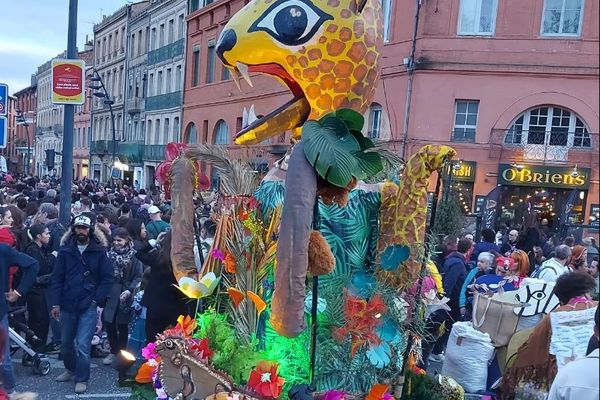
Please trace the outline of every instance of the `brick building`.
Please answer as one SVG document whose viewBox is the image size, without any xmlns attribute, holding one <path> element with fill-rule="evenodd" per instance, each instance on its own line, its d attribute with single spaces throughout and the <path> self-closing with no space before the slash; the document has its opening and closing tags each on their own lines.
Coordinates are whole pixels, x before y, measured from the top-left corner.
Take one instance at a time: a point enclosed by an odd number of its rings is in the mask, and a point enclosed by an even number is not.
<svg viewBox="0 0 600 400">
<path fill-rule="evenodd" d="M 16 101 L 16 109 L 21 112 L 25 120 L 26 124 L 18 124 L 16 127 L 16 151 L 18 156 L 17 169 L 18 172 L 26 173 L 29 172 L 33 174 L 35 162 L 34 144 L 36 124 L 37 96 L 37 83 L 35 75 L 31 79 L 31 85 L 15 93 Z M 29 151 L 29 160 L 26 156 Z M 26 166 L 29 161 L 29 167 Z"/>
</svg>

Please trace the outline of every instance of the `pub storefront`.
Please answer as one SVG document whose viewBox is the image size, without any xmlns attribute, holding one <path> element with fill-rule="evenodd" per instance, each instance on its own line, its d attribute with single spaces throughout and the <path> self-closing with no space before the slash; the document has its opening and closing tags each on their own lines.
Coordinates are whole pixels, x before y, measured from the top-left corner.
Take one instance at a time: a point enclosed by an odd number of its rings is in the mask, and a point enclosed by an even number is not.
<svg viewBox="0 0 600 400">
<path fill-rule="evenodd" d="M 522 222 L 527 214 L 536 212 L 540 222 L 545 218 L 548 222 L 548 228 L 552 231 L 557 231 L 562 224 L 583 224 L 586 213 L 585 207 L 589 188 L 591 172 L 590 168 L 579 168 L 575 166 L 560 167 L 556 166 L 532 165 L 500 164 L 498 172 L 498 183 L 502 190 L 498 213 L 498 222 L 502 224 L 508 222 L 513 224 Z"/>
</svg>

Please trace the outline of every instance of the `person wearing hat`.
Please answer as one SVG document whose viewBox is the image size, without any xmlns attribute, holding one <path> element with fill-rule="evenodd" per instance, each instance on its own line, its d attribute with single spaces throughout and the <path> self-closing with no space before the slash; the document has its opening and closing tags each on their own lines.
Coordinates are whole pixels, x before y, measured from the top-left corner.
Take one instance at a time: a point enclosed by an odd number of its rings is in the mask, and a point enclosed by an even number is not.
<svg viewBox="0 0 600 400">
<path fill-rule="evenodd" d="M 97 316 L 97 307 L 104 307 L 114 280 L 113 265 L 106 253 L 108 242 L 101 230 L 95 230 L 93 213 L 84 213 L 74 217 L 71 228 L 63 237 L 54 268 L 51 285 L 51 316 L 61 322 L 61 354 L 66 370 L 56 378 L 57 383 L 75 380 L 75 394 L 86 393 L 90 372 L 91 341 L 96 328 Z"/>
<path fill-rule="evenodd" d="M 170 229 L 170 225 L 161 219 L 161 210 L 157 206 L 153 205 L 148 208 L 148 214 L 150 220 L 146 226 L 146 229 L 150 239 L 157 239 L 159 234 L 166 231 Z"/>
</svg>

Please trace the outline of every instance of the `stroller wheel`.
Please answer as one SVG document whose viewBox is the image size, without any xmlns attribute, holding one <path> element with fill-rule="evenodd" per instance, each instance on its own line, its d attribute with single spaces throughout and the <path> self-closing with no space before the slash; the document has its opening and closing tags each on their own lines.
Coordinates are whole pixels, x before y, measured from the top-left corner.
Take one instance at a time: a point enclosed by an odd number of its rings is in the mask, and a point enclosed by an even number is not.
<svg viewBox="0 0 600 400">
<path fill-rule="evenodd" d="M 38 373 L 43 376 L 45 376 L 50 372 L 51 366 L 50 362 L 47 360 L 41 360 L 39 363 L 38 369 Z"/>
<path fill-rule="evenodd" d="M 22 364 L 24 367 L 28 367 L 33 365 L 34 361 L 33 357 L 28 354 L 29 353 L 23 352 L 22 360 Z"/>
</svg>

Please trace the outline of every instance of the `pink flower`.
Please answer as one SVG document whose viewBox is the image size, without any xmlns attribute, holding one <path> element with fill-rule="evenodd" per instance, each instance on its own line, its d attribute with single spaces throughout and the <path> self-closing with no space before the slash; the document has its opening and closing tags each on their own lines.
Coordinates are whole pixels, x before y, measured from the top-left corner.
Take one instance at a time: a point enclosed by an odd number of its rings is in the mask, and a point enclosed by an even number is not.
<svg viewBox="0 0 600 400">
<path fill-rule="evenodd" d="M 346 392 L 335 390 L 328 390 L 323 396 L 321 400 L 345 400 L 347 395 Z"/>
<path fill-rule="evenodd" d="M 225 262 L 225 254 L 220 250 L 216 248 L 212 250 L 210 255 L 214 258 L 219 260 L 223 262 L 224 260 Z"/>
<path fill-rule="evenodd" d="M 146 360 L 150 360 L 155 359 L 159 357 L 155 350 L 157 345 L 153 342 L 149 342 L 142 350 L 142 355 Z"/>
</svg>

